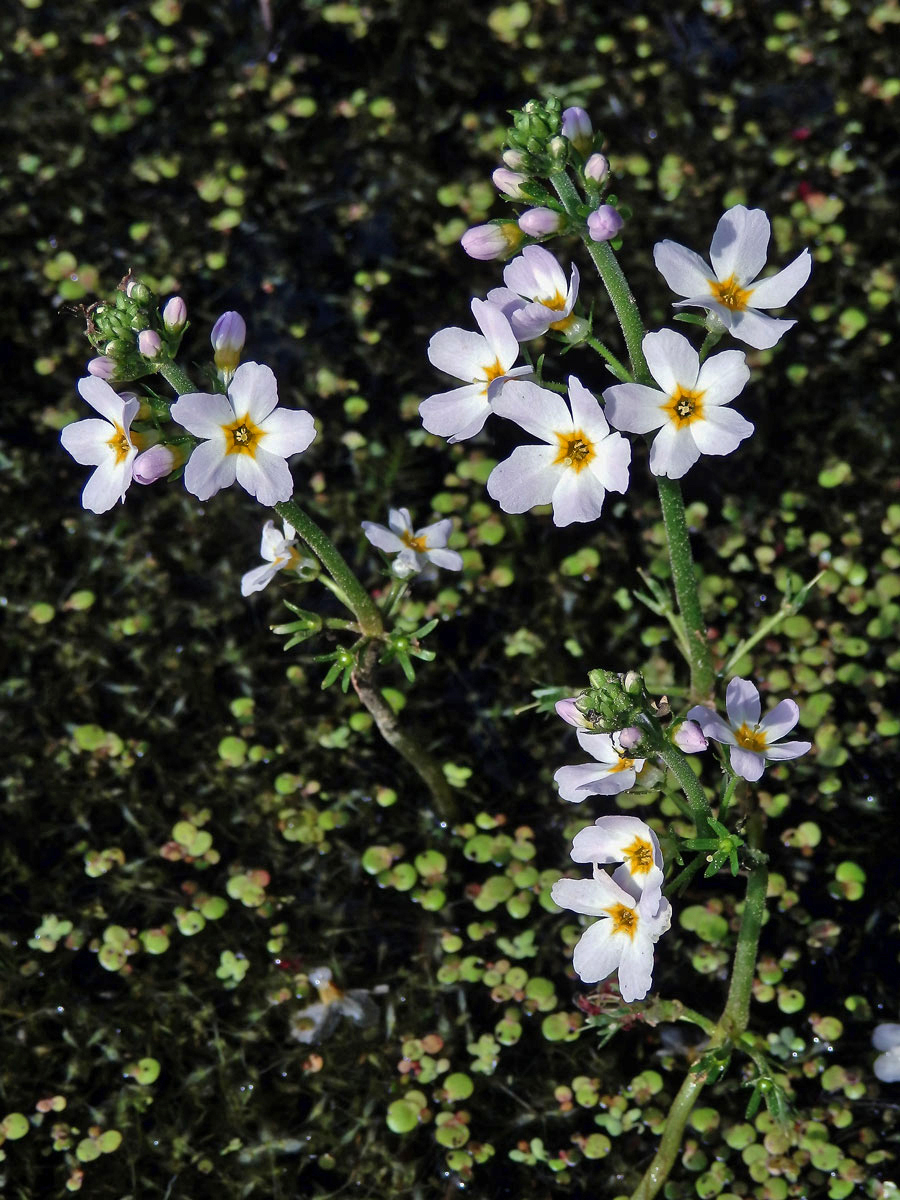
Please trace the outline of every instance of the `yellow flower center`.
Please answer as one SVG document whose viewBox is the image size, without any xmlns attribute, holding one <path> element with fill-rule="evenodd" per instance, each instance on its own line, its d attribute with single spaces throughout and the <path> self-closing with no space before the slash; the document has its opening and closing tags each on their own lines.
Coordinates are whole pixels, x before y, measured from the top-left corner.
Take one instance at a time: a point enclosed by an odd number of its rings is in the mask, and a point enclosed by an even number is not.
<svg viewBox="0 0 900 1200">
<path fill-rule="evenodd" d="M 410 548 L 417 553 L 424 553 L 427 548 L 425 536 L 416 537 L 409 531 L 404 531 L 401 535 L 401 539 L 406 547 Z"/>
<path fill-rule="evenodd" d="M 577 473 L 584 469 L 595 456 L 595 450 L 592 442 L 583 431 L 577 430 L 572 432 L 555 434 L 559 444 L 559 449 L 556 457 L 553 461 L 553 465 L 562 465 L 573 470 Z"/>
<path fill-rule="evenodd" d="M 702 398 L 705 393 L 701 391 L 697 392 L 683 389 L 678 385 L 666 404 L 662 406 L 664 412 L 668 414 L 671 421 L 680 429 L 704 417 Z"/>
<path fill-rule="evenodd" d="M 633 842 L 622 850 L 630 871 L 634 875 L 647 874 L 653 866 L 653 849 L 650 842 L 636 836 Z"/>
<path fill-rule="evenodd" d="M 735 732 L 735 737 L 738 745 L 745 749 L 755 752 L 764 752 L 767 744 L 766 733 L 755 727 L 751 727 L 744 723 Z"/>
<path fill-rule="evenodd" d="M 330 981 L 320 982 L 316 985 L 320 1002 L 325 1005 L 330 1005 L 341 998 L 345 994 Z"/>
<path fill-rule="evenodd" d="M 630 758 L 622 756 L 619 759 L 617 763 L 609 767 L 609 773 L 616 773 L 633 768 L 634 764 L 634 760 Z"/>
<path fill-rule="evenodd" d="M 727 279 L 722 281 L 714 280 L 709 280 L 712 295 L 726 307 L 734 311 L 741 311 L 745 309 L 752 293 L 752 289 L 744 289 L 739 286 L 733 274 Z"/>
<path fill-rule="evenodd" d="M 226 454 L 244 454 L 254 457 L 260 440 L 264 435 L 264 431 L 253 423 L 247 415 L 236 419 L 232 424 L 222 426 L 226 436 Z"/>
<path fill-rule="evenodd" d="M 498 358 L 492 364 L 483 368 L 485 385 L 482 394 L 486 395 L 491 382 L 505 374 L 505 371 Z M 477 377 L 473 382 L 478 381 Z"/>
<path fill-rule="evenodd" d="M 122 427 L 117 424 L 114 424 L 115 431 L 113 435 L 107 442 L 107 444 L 113 452 L 115 456 L 115 462 L 118 467 L 128 456 L 132 448 L 127 435 Z"/>
<path fill-rule="evenodd" d="M 639 921 L 637 911 L 621 903 L 612 906 L 604 910 L 613 920 L 613 934 L 623 933 L 633 940 Z"/>
<path fill-rule="evenodd" d="M 557 290 L 551 298 L 547 299 L 540 297 L 535 297 L 539 302 L 545 306 L 555 311 L 562 311 L 566 304 L 566 298 Z"/>
</svg>

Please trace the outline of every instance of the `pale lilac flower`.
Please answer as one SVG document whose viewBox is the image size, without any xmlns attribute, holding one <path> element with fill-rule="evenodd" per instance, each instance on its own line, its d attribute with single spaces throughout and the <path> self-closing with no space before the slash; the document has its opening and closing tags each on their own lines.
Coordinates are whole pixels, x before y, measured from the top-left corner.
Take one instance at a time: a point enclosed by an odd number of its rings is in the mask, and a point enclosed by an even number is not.
<svg viewBox="0 0 900 1200">
<path fill-rule="evenodd" d="M 520 173 L 501 166 L 492 172 L 492 180 L 497 189 L 510 198 L 517 200 L 527 199 L 521 191 L 521 185 L 527 181 L 528 177 Z"/>
<path fill-rule="evenodd" d="M 172 473 L 184 460 L 184 456 L 181 450 L 164 444 L 156 444 L 138 455 L 133 464 L 133 478 L 136 483 L 146 486 L 154 483 Z"/>
<path fill-rule="evenodd" d="M 600 865 L 614 862 L 622 864 L 613 874 L 612 879 L 623 887 L 630 890 L 629 878 L 640 893 L 647 891 L 651 882 L 656 894 L 649 896 L 650 908 L 661 899 L 663 857 L 656 834 L 648 825 L 637 817 L 622 815 L 611 815 L 597 818 L 593 825 L 580 830 L 575 836 L 570 854 L 574 862 Z"/>
<path fill-rule="evenodd" d="M 550 252 L 539 246 L 527 246 L 519 257 L 510 262 L 504 270 L 505 287 L 493 289 L 488 293 L 488 301 L 498 306 L 506 315 L 519 342 L 523 342 L 540 336 L 549 329 L 565 332 L 575 319 L 571 314 L 577 298 L 579 285 L 579 271 L 573 263 L 568 285 L 563 271 L 556 259 Z"/>
<path fill-rule="evenodd" d="M 552 886 L 551 897 L 558 906 L 601 919 L 588 927 L 574 949 L 573 964 L 575 970 L 584 983 L 597 983 L 618 969 L 618 981 L 623 1000 L 628 1003 L 644 999 L 652 987 L 653 946 L 671 925 L 671 904 L 660 896 L 662 871 L 655 865 L 649 873 L 643 891 L 635 885 L 633 877 L 625 875 L 620 883 L 596 867 L 593 879 L 561 879 Z"/>
<path fill-rule="evenodd" d="M 465 386 L 431 396 L 422 401 L 419 410 L 423 425 L 428 432 L 445 437 L 452 443 L 472 437 L 480 431 L 492 409 L 492 401 L 503 383 L 508 379 L 532 372 L 529 366 L 512 368 L 519 354 L 519 344 L 506 317 L 495 305 L 476 299 L 470 304 L 481 334 L 454 327 L 438 330 L 429 341 L 428 357 L 432 365 L 450 375 L 467 381 Z"/>
<path fill-rule="evenodd" d="M 155 330 L 142 330 L 138 336 L 138 348 L 139 352 L 143 357 L 151 359 L 158 356 L 162 345 L 160 336 Z"/>
<path fill-rule="evenodd" d="M 872 1044 L 875 1049 L 881 1051 L 873 1066 L 874 1073 L 881 1082 L 900 1082 L 900 1025 L 893 1023 L 883 1023 L 876 1026 L 872 1036 Z"/>
<path fill-rule="evenodd" d="M 278 531 L 273 520 L 268 520 L 263 527 L 260 550 L 261 557 L 265 560 L 263 564 L 245 573 L 241 580 L 241 595 L 246 596 L 264 589 L 279 571 L 292 567 L 300 561 L 300 554 L 295 545 L 296 531 L 286 520 L 283 525 L 283 532 Z"/>
<path fill-rule="evenodd" d="M 799 718 L 799 708 L 793 700 L 785 699 L 778 704 L 761 720 L 761 704 L 758 690 L 751 681 L 735 677 L 729 683 L 726 694 L 727 723 L 713 711 L 699 704 L 688 711 L 687 717 L 699 723 L 705 736 L 730 747 L 731 768 L 736 774 L 749 781 L 758 781 L 768 762 L 790 760 L 806 754 L 811 748 L 811 742 L 799 741 L 776 743 L 795 726 Z"/>
<path fill-rule="evenodd" d="M 262 504 L 271 505 L 288 499 L 293 491 L 293 482 L 286 458 L 306 450 L 316 436 L 313 418 L 307 411 L 278 408 L 277 383 L 270 367 L 247 361 L 236 369 L 226 397 L 216 394 L 194 393 L 181 396 L 170 409 L 172 418 L 197 437 L 207 439 L 195 448 L 186 466 L 184 478 L 186 488 L 201 500 L 205 500 L 236 481 Z"/>
<path fill-rule="evenodd" d="M 609 162 L 605 155 L 601 153 L 593 153 L 588 159 L 584 167 L 584 173 L 585 177 L 597 183 L 602 183 L 609 173 Z"/>
<path fill-rule="evenodd" d="M 686 754 L 700 753 L 707 749 L 708 743 L 700 725 L 696 721 L 688 720 L 683 720 L 676 728 L 672 736 L 673 742 Z"/>
<path fill-rule="evenodd" d="M 94 357 L 88 361 L 86 369 L 91 376 L 107 381 L 113 378 L 116 370 L 116 363 L 110 356 L 103 355 Z"/>
<path fill-rule="evenodd" d="M 174 333 L 179 332 L 187 322 L 187 311 L 185 302 L 181 296 L 174 296 L 168 300 L 162 311 L 163 323 L 168 331 Z"/>
<path fill-rule="evenodd" d="M 485 224 L 469 228 L 461 237 L 460 244 L 467 255 L 473 259 L 485 261 L 506 258 L 518 248 L 524 239 L 523 232 L 513 220 L 500 223 Z"/>
<path fill-rule="evenodd" d="M 594 242 L 606 242 L 617 236 L 624 225 L 624 219 L 612 205 L 604 204 L 588 216 L 587 221 L 589 235 Z"/>
<path fill-rule="evenodd" d="M 446 518 L 413 532 L 410 512 L 405 508 L 393 509 L 389 511 L 388 527 L 368 521 L 362 522 L 362 527 L 369 542 L 386 553 L 397 555 L 392 564 L 392 571 L 397 577 L 405 579 L 419 573 L 434 575 L 434 567 L 461 571 L 463 564 L 462 556 L 457 552 L 447 548 L 447 542 L 452 530 L 452 519 Z"/>
<path fill-rule="evenodd" d="M 711 267 L 697 253 L 666 239 L 654 246 L 654 262 L 671 289 L 687 299 L 676 302 L 674 307 L 695 306 L 704 308 L 716 315 L 733 336 L 755 348 L 762 349 L 774 346 L 795 321 L 775 319 L 762 313 L 760 309 L 780 308 L 787 304 L 807 281 L 811 268 L 811 257 L 808 248 L 778 274 L 759 279 L 765 265 L 771 225 L 764 211 L 737 205 L 729 209 L 719 220 L 710 249 Z"/>
<path fill-rule="evenodd" d="M 593 144 L 593 129 L 590 117 L 584 108 L 574 106 L 563 110 L 561 129 L 562 134 L 578 151 L 583 156 L 589 153 Z"/>
<path fill-rule="evenodd" d="M 107 511 L 124 498 L 133 476 L 133 465 L 138 451 L 129 428 L 141 405 L 136 397 L 123 398 L 107 382 L 91 374 L 78 381 L 77 388 L 82 397 L 103 419 L 92 418 L 72 423 L 63 429 L 60 436 L 61 444 L 79 464 L 96 467 L 82 491 L 82 506 L 98 515 Z"/>
<path fill-rule="evenodd" d="M 561 526 L 598 519 L 607 490 L 623 493 L 628 489 L 628 471 L 631 455 L 629 443 L 618 434 L 611 431 L 596 398 L 572 375 L 568 381 L 570 408 L 562 397 L 529 382 L 516 381 L 506 385 L 493 404 L 494 412 L 510 419 L 547 444 L 516 447 L 510 457 L 495 467 L 488 479 L 487 490 L 505 512 L 520 513 L 538 505 L 552 503 L 554 525 Z"/>
<path fill-rule="evenodd" d="M 217 369 L 226 381 L 230 380 L 238 365 L 246 337 L 246 323 L 239 313 L 232 311 L 227 311 L 218 318 L 213 327 L 210 339 L 214 352 L 214 362 Z"/>
<path fill-rule="evenodd" d="M 652 444 L 649 465 L 655 475 L 679 479 L 695 464 L 701 454 L 724 455 L 733 452 L 742 440 L 753 432 L 754 426 L 727 405 L 741 392 L 750 375 L 743 352 L 726 350 L 709 358 L 701 365 L 698 353 L 686 338 L 671 330 L 665 329 L 645 335 L 642 346 L 650 372 L 662 390 L 636 383 L 616 384 L 604 391 L 607 418 L 615 427 L 637 433 L 660 430 Z"/>
<path fill-rule="evenodd" d="M 554 777 L 561 798 L 577 804 L 592 795 L 615 795 L 629 790 L 635 785 L 637 773 L 643 769 L 645 760 L 633 758 L 619 745 L 616 734 L 594 733 L 579 729 L 577 735 L 578 744 L 597 761 L 590 763 L 565 766 L 556 771 Z"/>
<path fill-rule="evenodd" d="M 520 230 L 532 237 L 543 237 L 558 232 L 562 225 L 563 219 L 560 213 L 545 207 L 534 207 L 523 212 L 518 219 L 518 223 Z"/>
</svg>

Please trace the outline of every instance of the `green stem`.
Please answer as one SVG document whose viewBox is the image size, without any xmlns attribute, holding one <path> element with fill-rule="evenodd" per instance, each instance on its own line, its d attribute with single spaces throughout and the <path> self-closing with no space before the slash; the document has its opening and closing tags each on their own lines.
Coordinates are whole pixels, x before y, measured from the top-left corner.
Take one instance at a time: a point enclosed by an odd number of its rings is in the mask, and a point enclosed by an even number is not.
<svg viewBox="0 0 900 1200">
<path fill-rule="evenodd" d="M 661 750 L 657 751 L 658 755 L 675 776 L 689 804 L 698 837 L 712 836 L 710 824 L 711 810 L 702 785 L 694 773 L 686 756 L 672 743 L 666 742 Z"/>
<path fill-rule="evenodd" d="M 186 372 L 176 363 L 176 362 L 169 360 L 159 367 L 159 374 L 163 376 L 177 394 L 179 396 L 193 393 L 198 390 Z"/>
<path fill-rule="evenodd" d="M 383 633 L 384 627 L 378 608 L 368 593 L 362 586 L 342 556 L 327 536 L 294 500 L 290 500 L 274 504 L 275 510 L 282 519 L 290 523 L 322 563 L 326 570 L 339 587 L 358 622 L 361 633 L 367 638 L 377 638 Z"/>
<path fill-rule="evenodd" d="M 601 342 L 593 336 L 589 336 L 584 339 L 585 344 L 589 345 L 599 355 L 606 361 L 613 375 L 622 382 L 632 382 L 631 374 L 615 355 Z"/>
<path fill-rule="evenodd" d="M 723 824 L 737 787 L 741 780 L 739 776 L 735 775 L 728 778 L 719 807 L 718 818 L 719 822 Z"/>
<path fill-rule="evenodd" d="M 711 1035 L 706 1049 L 710 1051 L 728 1041 L 735 1042 L 744 1032 L 748 1024 L 750 998 L 758 949 L 759 934 L 764 916 L 767 885 L 767 868 L 761 865 L 753 868 L 748 879 L 747 892 L 737 944 L 730 986 L 724 1010 Z M 656 1154 L 630 1200 L 651 1200 L 663 1186 L 677 1158 L 685 1125 L 706 1081 L 704 1072 L 689 1072 L 670 1108 Z"/>
</svg>

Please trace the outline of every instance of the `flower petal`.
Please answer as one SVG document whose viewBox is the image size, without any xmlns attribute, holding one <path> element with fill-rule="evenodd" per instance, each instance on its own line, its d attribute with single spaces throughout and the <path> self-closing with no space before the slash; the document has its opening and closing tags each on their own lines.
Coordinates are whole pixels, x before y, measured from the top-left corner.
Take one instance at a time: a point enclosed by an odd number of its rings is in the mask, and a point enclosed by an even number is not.
<svg viewBox="0 0 900 1200">
<path fill-rule="evenodd" d="M 642 348 L 651 374 L 665 394 L 671 395 L 679 385 L 686 389 L 693 389 L 697 381 L 700 368 L 699 354 L 686 337 L 672 330 L 664 329 L 646 335 L 642 342 Z"/>
<path fill-rule="evenodd" d="M 98 514 L 106 512 L 123 498 L 132 479 L 132 465 L 137 451 L 133 451 L 122 462 L 117 462 L 111 453 L 100 463 L 89 478 L 82 492 L 82 504 L 85 509 Z"/>
<path fill-rule="evenodd" d="M 433 395 L 423 400 L 418 409 L 424 428 L 430 433 L 455 440 L 464 440 L 480 431 L 492 410 L 487 398 L 484 386 L 480 384 L 469 384 L 447 392 Z"/>
<path fill-rule="evenodd" d="M 785 699 L 768 712 L 759 724 L 759 730 L 766 732 L 767 748 L 768 757 L 768 746 L 793 729 L 799 719 L 799 709 L 796 703 L 790 699 Z"/>
<path fill-rule="evenodd" d="M 305 451 L 317 436 L 313 417 L 307 410 L 284 409 L 279 407 L 268 416 L 262 424 L 264 437 L 260 445 L 270 453 L 286 458 L 293 454 Z"/>
<path fill-rule="evenodd" d="M 390 530 L 383 526 L 373 522 L 365 521 L 361 523 L 365 536 L 371 544 L 387 553 L 397 553 L 404 550 L 405 543 Z"/>
<path fill-rule="evenodd" d="M 751 681 L 736 677 L 729 682 L 726 693 L 726 709 L 729 721 L 733 728 L 739 728 L 744 724 L 754 728 L 760 723 L 761 705 L 758 690 Z"/>
<path fill-rule="evenodd" d="M 623 937 L 618 973 L 618 981 L 622 999 L 627 1003 L 644 999 L 652 987 L 653 953 L 653 942 L 644 932 L 640 922 L 632 937 Z"/>
<path fill-rule="evenodd" d="M 548 330 L 551 323 L 567 315 L 562 312 L 555 312 L 542 303 L 536 302 L 528 302 L 509 315 L 510 324 L 516 337 L 519 342 L 529 341 L 542 335 Z"/>
<path fill-rule="evenodd" d="M 770 224 L 766 213 L 759 209 L 748 209 L 742 205 L 735 205 L 720 218 L 712 240 L 710 254 L 712 263 L 719 281 L 725 281 L 735 276 L 738 284 L 745 286 L 756 279 L 765 265 L 770 232 Z"/>
<path fill-rule="evenodd" d="M 600 517 L 606 490 L 601 480 L 588 469 L 577 472 L 571 468 L 565 468 L 552 494 L 553 518 L 556 527 L 564 527 L 574 523 L 590 522 Z"/>
<path fill-rule="evenodd" d="M 406 507 L 396 508 L 391 507 L 389 510 L 388 521 L 389 528 L 399 537 L 402 539 L 404 534 L 409 535 L 413 535 L 411 513 Z"/>
<path fill-rule="evenodd" d="M 702 364 L 696 383 L 697 390 L 702 391 L 704 407 L 711 405 L 719 406 L 728 403 L 740 394 L 750 377 L 750 371 L 743 352 L 735 350 L 726 350 L 711 357 Z"/>
<path fill-rule="evenodd" d="M 723 744 L 735 745 L 736 741 L 732 730 L 717 713 L 702 705 L 698 705 L 691 708 L 686 715 L 688 719 L 694 721 L 699 724 L 705 736 Z"/>
<path fill-rule="evenodd" d="M 124 425 L 123 412 L 126 403 L 108 382 L 92 375 L 88 375 L 77 382 L 77 390 L 84 400 L 89 404 L 103 417 L 114 424 Z"/>
<path fill-rule="evenodd" d="M 793 759 L 808 753 L 811 748 L 811 743 L 807 741 L 792 741 L 779 743 L 766 747 L 765 754 L 766 759 L 770 761 L 784 761 Z"/>
<path fill-rule="evenodd" d="M 711 455 L 727 455 L 736 450 L 741 441 L 751 436 L 754 431 L 755 426 L 734 410 L 728 407 L 711 407 L 706 412 L 703 420 L 692 423 L 690 427 L 691 436 L 701 453 Z"/>
<path fill-rule="evenodd" d="M 500 309 L 487 301 L 474 298 L 471 303 L 472 312 L 478 325 L 485 337 L 490 354 L 488 366 L 496 359 L 501 364 L 505 372 L 519 356 L 519 344 L 507 318 Z"/>
<path fill-rule="evenodd" d="M 236 468 L 237 482 L 261 504 L 269 506 L 289 499 L 293 493 L 293 480 L 287 462 L 282 457 L 259 447 L 254 455 L 241 454 L 230 456 L 237 459 Z"/>
<path fill-rule="evenodd" d="M 275 376 L 271 368 L 264 364 L 248 361 L 238 366 L 228 387 L 228 395 L 237 417 L 245 416 L 258 425 L 262 423 L 276 407 L 278 402 L 277 384 Z"/>
<path fill-rule="evenodd" d="M 630 383 L 611 385 L 603 392 L 606 416 L 611 424 L 618 429 L 636 433 L 647 433 L 659 428 L 668 420 L 667 414 L 662 409 L 668 398 L 665 393 L 645 385 Z"/>
<path fill-rule="evenodd" d="M 710 292 L 710 280 L 714 273 L 709 266 L 698 254 L 679 244 L 667 239 L 655 245 L 653 253 L 655 265 L 672 291 L 679 295 L 687 297 Z"/>
<path fill-rule="evenodd" d="M 738 775 L 749 782 L 757 782 L 761 777 L 765 767 L 765 759 L 763 755 L 735 745 L 730 749 L 730 759 L 732 770 Z"/>
<path fill-rule="evenodd" d="M 463 566 L 463 559 L 461 554 L 453 549 L 440 548 L 430 549 L 426 551 L 424 556 L 427 560 L 440 567 L 451 570 L 461 570 Z"/>
<path fill-rule="evenodd" d="M 203 502 L 223 488 L 234 483 L 236 476 L 236 459 L 239 455 L 224 455 L 224 442 L 209 439 L 196 447 L 187 463 L 184 474 L 185 488 Z"/>
<path fill-rule="evenodd" d="M 629 939 L 613 935 L 613 926 L 611 920 L 599 920 L 588 928 L 574 948 L 573 957 L 573 968 L 584 983 L 594 983 L 606 978 L 616 969 L 620 962 L 623 949 L 623 943 Z"/>
<path fill-rule="evenodd" d="M 228 399 L 218 394 L 198 393 L 189 393 L 180 397 L 172 406 L 170 411 L 172 419 L 196 436 L 205 439 L 223 438 L 223 427 L 233 423 L 236 415 Z"/>
<path fill-rule="evenodd" d="M 262 532 L 260 548 L 261 557 L 268 562 L 272 562 L 278 557 L 285 540 L 276 528 L 273 519 L 265 522 Z"/>
<path fill-rule="evenodd" d="M 691 426 L 677 430 L 673 424 L 665 424 L 652 443 L 649 461 L 649 466 L 652 473 L 658 476 L 666 476 L 673 479 L 680 479 L 696 463 L 700 456 L 700 451 L 691 434 Z"/>
<path fill-rule="evenodd" d="M 241 580 L 241 594 L 245 597 L 262 590 L 267 586 L 282 567 L 281 563 L 267 562 L 245 573 Z"/>
<path fill-rule="evenodd" d="M 753 308 L 780 308 L 787 304 L 806 283 L 810 275 L 812 263 L 810 252 L 806 249 L 786 267 L 776 274 L 758 281 L 753 288 L 750 302 Z"/>
<path fill-rule="evenodd" d="M 570 375 L 567 381 L 569 402 L 571 410 L 573 428 L 580 428 L 595 442 L 605 438 L 610 432 L 610 427 L 598 400 L 588 388 L 584 386 L 576 376 Z"/>
<path fill-rule="evenodd" d="M 606 872 L 600 872 L 596 877 L 587 879 L 560 879 L 551 887 L 551 895 L 555 903 L 560 907 L 586 915 L 597 916 L 604 914 L 606 909 L 615 904 L 623 904 L 628 907 L 634 907 L 634 899 L 615 883 Z"/>
<path fill-rule="evenodd" d="M 571 432 L 575 427 L 572 416 L 564 399 L 559 395 L 528 381 L 516 380 L 506 383 L 492 404 L 493 411 L 501 416 L 514 421 L 527 432 L 543 440 L 556 450 L 558 449 L 557 432 Z"/>
<path fill-rule="evenodd" d="M 564 467 L 554 465 L 555 449 L 549 446 L 520 446 L 515 449 L 509 458 L 494 468 L 487 481 L 487 492 L 507 513 L 522 513 L 538 505 L 550 503 Z"/>
<path fill-rule="evenodd" d="M 453 377 L 471 382 L 477 377 L 484 378 L 484 369 L 495 360 L 483 335 L 456 327 L 450 327 L 438 331 L 431 337 L 427 350 L 428 359 L 436 368 Z"/>
<path fill-rule="evenodd" d="M 896 1047 L 900 1047 L 900 1024 L 894 1023 L 882 1023 L 875 1027 L 872 1036 L 872 1045 L 875 1050 L 884 1052 Z"/>
<path fill-rule="evenodd" d="M 625 850 L 639 840 L 649 843 L 652 848 L 654 864 L 662 868 L 663 860 L 657 836 L 649 826 L 637 817 L 622 815 L 612 815 L 598 818 L 593 825 L 580 830 L 576 833 L 570 853 L 571 858 L 577 863 L 591 863 L 626 862 Z"/>
<path fill-rule="evenodd" d="M 562 799 L 572 803 L 579 803 L 591 795 L 599 793 L 589 790 L 609 773 L 602 768 L 590 763 L 560 767 L 554 774 L 554 779 Z"/>
<path fill-rule="evenodd" d="M 747 344 L 758 349 L 765 349 L 773 347 L 787 331 L 797 323 L 793 320 L 785 320 L 773 318 L 750 308 L 736 313 L 726 309 L 727 317 L 723 313 L 719 313 L 732 335 Z"/>
<path fill-rule="evenodd" d="M 631 460 L 631 445 L 620 433 L 613 433 L 595 444 L 595 456 L 589 464 L 588 470 L 599 479 L 607 489 L 624 494 L 629 487 L 629 468 Z"/>
<path fill-rule="evenodd" d="M 88 418 L 65 426 L 60 435 L 60 442 L 72 457 L 81 465 L 98 465 L 110 455 L 109 442 L 116 432 L 109 421 L 96 418 Z"/>
<path fill-rule="evenodd" d="M 592 755 L 597 761 L 609 766 L 617 765 L 620 761 L 620 757 L 614 745 L 610 734 L 583 729 L 578 729 L 577 739 L 580 746 L 584 751 Z"/>
</svg>

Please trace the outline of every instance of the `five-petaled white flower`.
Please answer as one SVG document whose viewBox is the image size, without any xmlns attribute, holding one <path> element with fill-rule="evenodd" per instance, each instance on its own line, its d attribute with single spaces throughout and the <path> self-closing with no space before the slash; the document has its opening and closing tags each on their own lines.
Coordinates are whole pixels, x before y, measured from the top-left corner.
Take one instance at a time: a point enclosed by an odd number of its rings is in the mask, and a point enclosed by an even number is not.
<svg viewBox="0 0 900 1200">
<path fill-rule="evenodd" d="M 201 500 L 205 500 L 236 481 L 262 504 L 271 505 L 289 499 L 293 491 L 293 482 L 286 459 L 291 455 L 306 450 L 316 436 L 313 418 L 308 411 L 278 408 L 277 384 L 272 370 L 264 364 L 245 362 L 234 372 L 226 397 L 218 394 L 194 393 L 181 396 L 171 407 L 172 418 L 197 437 L 207 439 L 195 448 L 186 466 L 184 477 L 186 488 Z"/>
<path fill-rule="evenodd" d="M 649 369 L 661 390 L 637 383 L 616 384 L 604 391 L 607 418 L 617 428 L 640 434 L 660 429 L 651 447 L 649 466 L 654 475 L 680 479 L 703 454 L 722 455 L 730 453 L 755 430 L 752 424 L 727 406 L 742 390 L 750 375 L 743 352 L 726 350 L 709 358 L 701 365 L 698 353 L 686 338 L 672 330 L 665 329 L 645 335 L 642 345 Z"/>
<path fill-rule="evenodd" d="M 631 878 L 642 893 L 647 891 L 651 879 L 661 887 L 663 858 L 656 834 L 648 825 L 637 817 L 622 815 L 610 815 L 597 818 L 593 825 L 582 829 L 575 835 L 570 855 L 574 862 L 600 864 L 617 862 L 623 864 L 613 873 L 612 880 L 627 888 L 626 879 Z"/>
<path fill-rule="evenodd" d="M 777 274 L 762 279 L 758 278 L 765 265 L 771 225 L 764 211 L 735 205 L 720 218 L 710 248 L 711 267 L 697 253 L 666 239 L 654 246 L 654 262 L 672 290 L 687 299 L 676 302 L 674 307 L 695 306 L 705 308 L 717 316 L 733 336 L 755 348 L 762 349 L 774 346 L 795 321 L 775 319 L 758 310 L 785 306 L 807 281 L 811 268 L 811 257 L 808 248 Z"/>
<path fill-rule="evenodd" d="M 514 421 L 527 431 L 543 440 L 547 445 L 518 446 L 508 459 L 496 466 L 487 480 L 487 491 L 506 513 L 521 513 L 537 505 L 552 503 L 554 525 L 561 526 L 598 519 L 607 490 L 625 493 L 629 483 L 630 444 L 617 433 L 611 432 L 597 399 L 572 375 L 568 381 L 570 410 L 562 397 L 530 382 L 515 381 L 506 385 L 493 403 L 494 412 Z"/>
<path fill-rule="evenodd" d="M 703 706 L 694 706 L 686 716 L 700 725 L 706 737 L 730 746 L 731 767 L 736 774 L 749 781 L 757 781 L 762 775 L 767 762 L 790 760 L 806 754 L 812 746 L 808 741 L 777 742 L 796 725 L 800 715 L 797 704 L 789 699 L 782 700 L 761 720 L 761 704 L 758 690 L 751 681 L 735 677 L 729 683 L 726 694 L 727 724 L 718 714 Z"/>
<path fill-rule="evenodd" d="M 641 887 L 630 873 L 623 873 L 619 883 L 596 866 L 592 879 L 561 879 L 552 886 L 551 897 L 558 906 L 601 919 L 588 927 L 574 949 L 573 966 L 582 981 L 588 983 L 598 982 L 617 970 L 621 997 L 628 1003 L 645 998 L 652 986 L 653 946 L 671 924 L 671 906 L 661 895 L 663 871 L 654 864 L 647 873 L 645 884 Z"/>
<path fill-rule="evenodd" d="M 580 802 L 592 795 L 614 795 L 628 790 L 635 785 L 637 773 L 644 768 L 645 759 L 633 758 L 618 744 L 617 734 L 593 733 L 580 729 L 577 733 L 577 739 L 581 748 L 593 756 L 597 762 L 561 767 L 554 776 L 561 798 L 570 802 Z"/>
<path fill-rule="evenodd" d="M 285 520 L 282 534 L 277 530 L 273 520 L 268 520 L 263 527 L 260 550 L 264 563 L 243 574 L 241 582 L 241 594 L 246 596 L 264 589 L 279 571 L 289 568 L 301 561 L 299 552 L 295 545 L 295 529 Z"/>
<path fill-rule="evenodd" d="M 577 267 L 573 264 L 568 285 L 561 267 L 553 255 L 542 247 L 534 245 L 526 247 L 521 255 L 505 267 L 504 276 L 506 287 L 493 289 L 488 294 L 488 301 L 498 306 L 506 315 L 519 342 L 527 341 L 546 333 L 548 329 L 563 332 L 573 323 L 572 311 L 578 294 L 579 276 Z"/>
<path fill-rule="evenodd" d="M 140 406 L 137 397 L 117 394 L 107 381 L 93 375 L 79 379 L 77 386 L 79 393 L 104 419 L 90 418 L 70 424 L 61 431 L 60 440 L 63 446 L 79 464 L 96 467 L 82 491 L 82 506 L 96 514 L 106 512 L 124 497 L 133 476 L 133 465 L 138 449 L 131 435 L 130 426 Z"/>
<path fill-rule="evenodd" d="M 474 299 L 470 307 L 482 334 L 452 327 L 437 331 L 429 342 L 428 357 L 432 365 L 450 375 L 467 381 L 464 386 L 428 397 L 420 403 L 419 411 L 424 428 L 431 433 L 445 437 L 452 443 L 472 437 L 480 431 L 492 409 L 492 401 L 506 379 L 531 373 L 531 366 L 512 367 L 519 353 L 519 344 L 507 318 L 498 307 L 486 301 Z"/>
<path fill-rule="evenodd" d="M 445 518 L 431 525 L 413 531 L 410 513 L 406 508 L 395 509 L 391 508 L 389 512 L 389 528 L 367 520 L 361 524 L 368 542 L 387 553 L 397 555 L 392 564 L 392 573 L 403 580 L 422 572 L 424 577 L 434 576 L 436 566 L 452 570 L 462 570 L 463 558 L 457 551 L 446 548 L 448 539 L 452 531 L 452 519 Z"/>
</svg>

